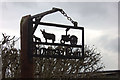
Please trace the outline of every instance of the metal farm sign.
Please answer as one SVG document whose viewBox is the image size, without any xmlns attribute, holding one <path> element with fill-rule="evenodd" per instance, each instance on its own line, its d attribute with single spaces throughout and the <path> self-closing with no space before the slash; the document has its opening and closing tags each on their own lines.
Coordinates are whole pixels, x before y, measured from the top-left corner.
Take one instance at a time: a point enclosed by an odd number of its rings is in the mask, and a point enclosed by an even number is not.
<svg viewBox="0 0 120 80">
<path fill-rule="evenodd" d="M 70 17 L 68 17 L 66 13 L 61 9 L 57 8 L 53 8 L 53 9 L 36 15 L 30 16 L 28 23 L 28 53 L 29 59 L 33 59 L 31 58 L 36 57 L 52 58 L 69 59 L 83 59 L 84 57 L 84 27 L 79 27 L 77 26 L 77 22 L 72 20 Z M 58 11 L 61 12 L 66 18 L 67 16 L 67 19 L 73 23 L 73 26 L 59 24 L 51 23 L 41 22 L 41 20 L 45 15 L 50 14 Z M 34 34 L 38 26 L 39 25 L 48 26 L 52 28 L 52 27 L 61 28 L 65 29 L 66 34 L 62 35 L 61 36 L 61 37 L 57 43 L 56 40 L 56 34 L 55 34 L 48 32 L 44 29 L 39 29 L 41 35 L 42 33 L 44 40 L 45 41 L 41 40 L 41 38 L 40 37 L 36 37 L 36 35 Z M 78 42 L 78 41 L 80 38 L 75 35 L 72 35 L 68 34 L 69 29 L 70 30 L 79 30 L 79 33 L 80 31 L 82 36 L 81 39 L 81 43 Z M 56 47 L 57 46 L 62 47 L 62 49 L 59 48 L 55 49 L 57 48 L 53 49 L 55 48 L 50 48 L 44 47 L 47 46 L 52 46 Z M 74 52 L 74 48 L 79 50 L 75 53 Z M 48 40 L 50 41 L 52 42 L 48 42 Z M 43 44 L 44 46 L 42 46 Z"/>
</svg>

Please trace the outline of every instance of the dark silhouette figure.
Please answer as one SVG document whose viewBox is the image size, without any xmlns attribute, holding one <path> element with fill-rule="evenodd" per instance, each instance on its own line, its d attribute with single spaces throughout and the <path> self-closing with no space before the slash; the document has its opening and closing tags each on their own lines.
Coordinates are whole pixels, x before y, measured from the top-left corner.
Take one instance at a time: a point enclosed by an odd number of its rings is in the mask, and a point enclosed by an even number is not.
<svg viewBox="0 0 120 80">
<path fill-rule="evenodd" d="M 41 42 L 41 39 L 37 37 L 34 35 L 33 34 L 33 38 L 35 39 L 35 42 Z"/>
<path fill-rule="evenodd" d="M 45 38 L 47 44 L 47 39 L 52 40 L 52 43 L 54 43 L 55 39 L 55 35 L 50 33 L 46 33 L 44 29 L 43 28 L 43 32 L 40 28 L 40 30 L 42 33 L 44 38 Z"/>
<path fill-rule="evenodd" d="M 71 45 L 76 45 L 78 40 L 78 38 L 74 35 L 71 36 L 67 34 L 67 31 L 71 28 L 67 28 L 66 31 L 66 35 L 62 35 L 61 38 L 60 42 L 63 44 L 65 44 L 65 42 L 69 42 L 69 40 Z"/>
</svg>

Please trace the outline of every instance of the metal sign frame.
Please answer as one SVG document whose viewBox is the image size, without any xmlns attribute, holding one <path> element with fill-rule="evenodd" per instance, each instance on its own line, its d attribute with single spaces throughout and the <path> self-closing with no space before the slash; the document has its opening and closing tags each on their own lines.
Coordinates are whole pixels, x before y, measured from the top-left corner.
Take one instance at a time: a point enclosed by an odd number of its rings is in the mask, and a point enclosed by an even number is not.
<svg viewBox="0 0 120 80">
<path fill-rule="evenodd" d="M 53 9 L 36 15 L 30 17 L 28 23 L 28 34 L 29 32 L 28 37 L 28 55 L 31 61 L 33 57 L 41 57 L 50 58 L 54 58 L 69 59 L 83 59 L 84 57 L 84 27 L 77 27 L 77 22 L 73 21 L 71 22 L 75 25 L 73 26 L 58 24 L 50 23 L 40 22 L 40 21 L 45 15 L 53 13 L 58 11 L 62 11 L 60 10 L 62 9 L 54 8 Z M 82 32 L 82 45 L 71 45 L 67 44 L 53 43 L 39 42 L 35 42 L 33 41 L 33 37 L 34 33 L 38 26 L 39 25 L 43 25 L 52 27 L 65 28 L 81 30 Z M 78 47 L 82 49 L 82 56 L 80 57 L 81 56 L 76 56 L 74 57 L 75 56 L 70 56 L 64 55 L 66 56 L 58 55 L 34 55 L 33 53 L 34 47 L 32 46 L 37 44 L 46 45 L 62 46 L 73 47 Z M 32 25 L 35 24 L 34 26 Z"/>
</svg>

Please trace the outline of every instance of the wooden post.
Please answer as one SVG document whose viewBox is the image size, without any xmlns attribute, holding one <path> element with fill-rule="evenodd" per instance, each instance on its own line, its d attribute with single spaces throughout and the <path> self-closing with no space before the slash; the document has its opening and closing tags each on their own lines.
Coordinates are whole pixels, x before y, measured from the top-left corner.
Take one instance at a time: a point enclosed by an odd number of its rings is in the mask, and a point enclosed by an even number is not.
<svg viewBox="0 0 120 80">
<path fill-rule="evenodd" d="M 29 24 L 29 20 L 31 16 L 29 15 L 22 17 L 20 25 L 20 29 L 21 41 L 21 52 L 20 56 L 21 60 L 21 78 L 33 78 L 33 72 L 34 72 L 33 67 L 33 63 L 34 62 L 30 61 L 29 57 L 28 53 L 29 54 L 28 44 L 29 36 L 28 38 L 29 34 L 29 27 L 31 27 L 27 24 Z"/>
</svg>

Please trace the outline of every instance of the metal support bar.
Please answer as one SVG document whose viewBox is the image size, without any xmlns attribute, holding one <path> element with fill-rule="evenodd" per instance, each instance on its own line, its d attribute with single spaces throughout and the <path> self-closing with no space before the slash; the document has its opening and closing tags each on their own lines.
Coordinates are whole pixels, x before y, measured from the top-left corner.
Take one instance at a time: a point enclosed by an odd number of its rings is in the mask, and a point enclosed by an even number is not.
<svg viewBox="0 0 120 80">
<path fill-rule="evenodd" d="M 51 26 L 56 27 L 67 28 L 78 29 L 83 30 L 85 28 L 83 27 L 77 27 L 66 25 L 58 24 L 50 23 L 40 22 L 37 24 L 42 25 Z M 35 24 L 37 23 L 33 21 L 33 24 Z"/>
<path fill-rule="evenodd" d="M 42 13 L 31 16 L 32 20 L 34 18 L 40 19 L 46 15 L 49 14 L 59 11 L 63 10 L 58 8 L 53 8 L 53 9 Z"/>
<path fill-rule="evenodd" d="M 38 44 L 49 45 L 62 46 L 74 47 L 78 47 L 82 48 L 82 45 L 75 45 L 63 44 L 55 43 L 51 43 L 39 42 L 34 42 L 34 44 Z"/>
<path fill-rule="evenodd" d="M 83 27 L 82 34 L 82 57 L 84 57 L 84 29 Z"/>
</svg>

